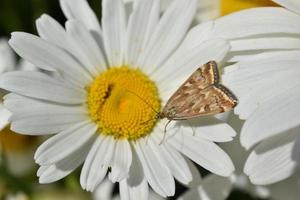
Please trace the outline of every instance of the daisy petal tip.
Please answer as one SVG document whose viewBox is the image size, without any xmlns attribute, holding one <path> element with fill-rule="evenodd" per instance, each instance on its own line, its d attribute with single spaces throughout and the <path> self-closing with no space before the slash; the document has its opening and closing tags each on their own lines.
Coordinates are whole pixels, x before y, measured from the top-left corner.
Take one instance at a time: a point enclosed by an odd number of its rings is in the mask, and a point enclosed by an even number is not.
<svg viewBox="0 0 300 200">
<path fill-rule="evenodd" d="M 86 191 L 86 188 L 84 183 L 83 182 L 82 183 L 80 179 L 80 184 L 82 189 Z"/>
<path fill-rule="evenodd" d="M 223 171 L 219 171 L 218 173 L 214 173 L 220 176 L 226 177 L 230 177 L 235 171 L 235 167 L 231 159 L 229 157 L 229 161 L 228 159 L 226 164 L 225 162 L 224 165 Z"/>
<path fill-rule="evenodd" d="M 17 39 L 17 38 L 25 35 L 29 33 L 27 33 L 19 31 L 14 31 L 16 32 L 12 32 L 11 35 L 11 39 L 9 41 L 12 39 Z"/>
<path fill-rule="evenodd" d="M 51 183 L 41 175 L 39 178 L 39 184 L 46 184 Z"/>
<path fill-rule="evenodd" d="M 234 173 L 235 169 L 234 165 L 233 164 L 230 166 L 229 167 L 226 172 L 225 170 L 223 174 L 220 175 L 224 177 L 229 177 Z"/>
<path fill-rule="evenodd" d="M 261 185 L 259 186 L 270 184 L 268 183 L 264 183 L 260 181 L 257 180 L 257 177 L 254 176 L 250 174 L 251 175 L 248 175 L 249 180 L 252 184 L 257 185 Z"/>
<path fill-rule="evenodd" d="M 11 33 L 11 37 L 8 42 L 8 43 L 13 50 L 14 48 L 15 52 L 18 47 L 18 42 L 22 37 L 23 39 L 26 33 L 22 32 L 13 32 Z"/>
<path fill-rule="evenodd" d="M 11 32 L 11 37 L 8 42 L 8 44 L 11 45 L 9 46 L 13 48 L 15 40 L 15 35 L 12 33 Z"/>
<path fill-rule="evenodd" d="M 241 134 L 244 132 L 242 131 L 241 133 L 240 140 L 242 147 L 243 147 L 248 151 L 253 145 L 254 147 L 254 143 L 250 141 L 247 137 L 243 136 L 245 134 Z"/>
<path fill-rule="evenodd" d="M 250 174 L 250 168 L 248 163 L 247 160 L 244 166 L 243 171 L 248 177 Z"/>
<path fill-rule="evenodd" d="M 37 158 L 35 158 L 35 163 L 42 166 L 43 165 L 47 165 L 52 164 L 47 162 L 46 161 L 39 157 Z"/>
</svg>

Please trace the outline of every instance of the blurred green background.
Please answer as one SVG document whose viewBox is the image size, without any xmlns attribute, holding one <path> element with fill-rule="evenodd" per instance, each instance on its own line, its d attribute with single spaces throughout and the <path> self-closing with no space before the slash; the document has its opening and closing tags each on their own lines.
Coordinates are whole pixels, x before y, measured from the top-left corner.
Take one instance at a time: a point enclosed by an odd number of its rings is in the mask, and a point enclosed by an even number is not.
<svg viewBox="0 0 300 200">
<path fill-rule="evenodd" d="M 62 199 L 66 200 L 71 199 L 91 199 L 91 195 L 88 193 L 81 190 L 79 183 L 79 178 L 80 169 L 75 173 L 73 173 L 65 179 L 54 184 L 44 185 L 39 185 L 36 175 L 37 166 L 35 165 L 27 175 L 18 176 L 11 174 L 11 173 L 4 161 L 0 165 L 0 199 L 2 200 L 7 199 L 7 194 L 15 194 L 22 192 L 28 197 L 22 197 L 15 199 L 9 199 L 12 200 L 24 200 L 29 199 L 44 200 L 57 200 Z M 63 25 L 65 21 L 65 18 L 59 6 L 59 0 L 0 0 L 0 37 L 4 37 L 9 38 L 12 31 L 22 31 L 36 34 L 35 21 L 41 14 L 46 13 L 53 17 Z M 228 200 L 250 200 L 254 198 L 240 191 L 233 191 Z M 101 12 L 101 0 L 90 0 L 88 1 L 100 20 Z M 175 196 L 179 196 L 185 189 L 179 185 Z M 2 158 L 5 162 L 5 152 Z M 33 162 L 33 160 L 28 160 L 28 162 Z M 206 171 L 201 174 L 207 173 Z M 117 188 L 115 192 L 117 194 Z"/>
<path fill-rule="evenodd" d="M 16 31 L 24 31 L 34 33 L 36 33 L 35 25 L 35 21 L 41 14 L 46 13 L 50 15 L 63 24 L 65 19 L 61 10 L 59 6 L 59 0 L 0 0 L 0 36 L 9 36 L 11 32 Z M 101 16 L 101 0 L 89 0 L 90 4 L 98 16 Z"/>
</svg>

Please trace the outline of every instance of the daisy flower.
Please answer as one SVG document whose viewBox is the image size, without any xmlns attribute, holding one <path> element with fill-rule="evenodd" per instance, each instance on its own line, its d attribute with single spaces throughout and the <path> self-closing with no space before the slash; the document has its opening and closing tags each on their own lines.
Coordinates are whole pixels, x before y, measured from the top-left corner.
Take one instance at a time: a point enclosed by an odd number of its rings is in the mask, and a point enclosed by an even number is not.
<svg viewBox="0 0 300 200">
<path fill-rule="evenodd" d="M 210 60 L 221 61 L 230 47 L 225 40 L 219 39 L 210 40 L 196 46 L 188 44 L 183 40 L 196 12 L 196 0 L 175 0 L 160 18 L 159 0 L 136 2 L 134 9 L 127 20 L 123 2 L 119 0 L 103 0 L 102 28 L 86 1 L 61 0 L 61 6 L 68 20 L 65 29 L 48 15 L 41 16 L 37 21 L 37 29 L 40 37 L 20 32 L 13 33 L 9 43 L 19 55 L 42 69 L 54 72 L 58 76 L 53 76 L 40 72 L 9 72 L 1 76 L 0 83 L 1 87 L 13 92 L 5 96 L 4 101 L 6 107 L 14 113 L 11 119 L 11 129 L 22 134 L 37 135 L 56 134 L 39 147 L 35 155 L 35 161 L 41 166 L 37 173 L 40 183 L 49 183 L 65 177 L 83 163 L 80 180 L 82 187 L 93 192 L 106 176 L 113 182 L 120 182 L 121 199 L 132 199 L 132 195 L 142 199 L 147 199 L 148 184 L 163 197 L 175 195 L 175 179 L 187 185 L 193 179 L 188 158 L 214 173 L 224 176 L 229 176 L 234 168 L 228 155 L 213 142 L 230 141 L 236 133 L 228 125 L 215 119 L 202 121 L 196 131 L 196 137 L 177 128 L 178 133 L 162 142 L 166 120 L 156 121 L 156 113 L 181 83 L 200 65 Z M 169 128 L 176 126 L 176 121 Z"/>
<path fill-rule="evenodd" d="M 235 93 L 241 101 L 234 111 L 241 119 L 246 120 L 242 128 L 240 137 L 241 145 L 251 151 L 244 168 L 244 173 L 248 175 L 252 183 L 259 185 L 268 185 L 280 181 L 289 177 L 294 174 L 298 167 L 299 155 L 299 128 L 300 122 L 299 117 L 299 99 L 300 97 L 298 72 L 300 50 L 300 15 L 300 4 L 295 1 L 283 1 L 274 1 L 281 4 L 291 10 L 290 14 L 295 20 L 290 20 L 290 27 L 296 30 L 293 34 L 285 34 L 283 33 L 273 34 L 257 43 L 252 45 L 263 45 L 265 50 L 257 53 L 255 56 L 243 56 L 238 58 L 238 63 L 228 68 L 225 72 L 223 80 Z M 252 40 L 245 40 L 246 44 Z"/>
<path fill-rule="evenodd" d="M 80 180 L 81 186 L 91 192 L 107 177 L 113 182 L 119 182 L 121 199 L 147 199 L 148 183 L 155 192 L 164 197 L 175 195 L 175 179 L 186 185 L 193 180 L 190 159 L 213 173 L 223 176 L 229 176 L 234 169 L 231 159 L 215 142 L 230 141 L 235 134 L 234 130 L 225 123 L 215 118 L 206 118 L 191 120 L 190 124 L 174 121 L 168 127 L 166 139 L 163 140 L 166 120 L 156 120 L 157 113 L 171 95 L 196 68 L 210 60 L 214 60 L 220 63 L 224 58 L 230 47 L 226 39 L 249 37 L 272 32 L 293 32 L 295 28 L 288 23 L 275 23 L 267 29 L 258 29 L 254 16 L 266 16 L 258 23 L 261 28 L 274 21 L 262 10 L 241 13 L 195 27 L 187 33 L 196 11 L 197 0 L 174 0 L 161 17 L 158 0 L 144 0 L 136 1 L 128 21 L 123 2 L 119 0 L 103 0 L 102 28 L 95 15 L 85 0 L 60 0 L 61 6 L 68 20 L 65 29 L 50 16 L 44 15 L 37 20 L 37 29 L 40 37 L 20 32 L 13 33 L 10 44 L 19 55 L 44 70 L 53 71 L 56 77 L 40 72 L 9 72 L 1 76 L 0 83 L 1 87 L 12 92 L 4 97 L 4 104 L 13 113 L 11 129 L 22 134 L 36 135 L 56 134 L 39 147 L 35 155 L 35 161 L 41 166 L 37 174 L 41 183 L 51 183 L 68 175 L 83 163 Z M 269 10 L 274 20 L 279 16 L 289 22 L 294 16 L 282 9 Z"/>
</svg>

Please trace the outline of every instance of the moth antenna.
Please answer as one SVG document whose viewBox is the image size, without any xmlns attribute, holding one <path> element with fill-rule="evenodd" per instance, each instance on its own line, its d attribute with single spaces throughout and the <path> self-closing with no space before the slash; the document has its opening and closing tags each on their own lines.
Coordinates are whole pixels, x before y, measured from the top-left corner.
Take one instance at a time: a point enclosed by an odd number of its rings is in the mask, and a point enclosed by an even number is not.
<svg viewBox="0 0 300 200">
<path fill-rule="evenodd" d="M 156 118 L 153 118 L 141 123 L 142 124 L 146 124 L 151 121 L 154 120 L 155 120 L 159 117 L 154 117 Z"/>
<path fill-rule="evenodd" d="M 147 124 L 147 123 L 152 121 L 158 119 L 160 115 L 160 113 L 153 108 L 152 105 L 151 105 L 141 97 L 137 94 L 136 93 L 126 89 L 126 91 L 134 95 L 139 98 L 139 99 L 150 107 L 157 115 L 155 117 L 144 122 L 141 123 L 143 124 Z"/>
<path fill-rule="evenodd" d="M 131 91 L 126 89 L 126 91 L 136 96 L 137 97 L 150 107 L 157 115 L 158 116 L 159 116 L 159 112 L 155 110 L 152 106 L 153 105 L 151 105 L 141 97 L 137 94 Z M 154 118 L 157 119 L 157 118 L 158 117 Z"/>
</svg>

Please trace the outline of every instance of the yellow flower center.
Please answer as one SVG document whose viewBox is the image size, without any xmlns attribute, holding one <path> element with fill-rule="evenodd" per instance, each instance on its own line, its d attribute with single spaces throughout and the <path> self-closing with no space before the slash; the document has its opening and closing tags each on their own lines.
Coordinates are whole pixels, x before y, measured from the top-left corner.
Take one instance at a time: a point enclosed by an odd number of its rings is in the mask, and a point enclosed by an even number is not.
<svg viewBox="0 0 300 200">
<path fill-rule="evenodd" d="M 88 91 L 87 102 L 90 118 L 98 125 L 99 133 L 112 136 L 117 139 L 122 139 L 135 140 L 145 136 L 151 132 L 156 122 L 156 111 L 160 111 L 160 101 L 157 88 L 153 81 L 152 81 L 138 69 L 131 69 L 125 66 L 117 68 L 112 68 L 100 74 L 87 89 Z"/>
</svg>

